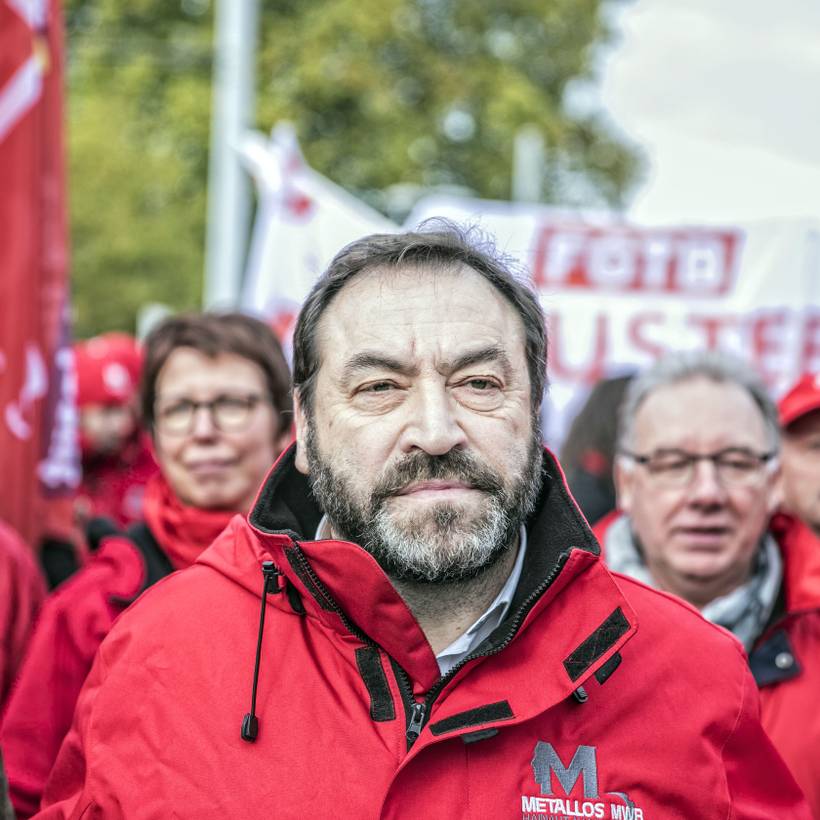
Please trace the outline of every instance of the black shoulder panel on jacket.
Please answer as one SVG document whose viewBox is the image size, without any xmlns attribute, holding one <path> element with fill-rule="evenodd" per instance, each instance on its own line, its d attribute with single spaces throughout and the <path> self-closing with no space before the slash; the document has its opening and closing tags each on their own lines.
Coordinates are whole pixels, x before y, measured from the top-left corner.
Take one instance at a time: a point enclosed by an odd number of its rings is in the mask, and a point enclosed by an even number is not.
<svg viewBox="0 0 820 820">
<path fill-rule="evenodd" d="M 511 719 L 514 715 L 509 703 L 505 700 L 466 711 L 446 718 L 430 725 L 430 732 L 436 736 L 485 723 Z"/>
<path fill-rule="evenodd" d="M 575 681 L 623 635 L 629 629 L 629 624 L 622 610 L 619 606 L 606 618 L 604 622 L 571 653 L 564 661 L 565 668 L 571 680 Z"/>
<path fill-rule="evenodd" d="M 370 715 L 373 720 L 379 722 L 393 721 L 396 716 L 394 703 L 381 662 L 379 650 L 375 647 L 365 647 L 357 648 L 355 653 L 357 665 L 361 676 L 370 696 Z"/>
</svg>

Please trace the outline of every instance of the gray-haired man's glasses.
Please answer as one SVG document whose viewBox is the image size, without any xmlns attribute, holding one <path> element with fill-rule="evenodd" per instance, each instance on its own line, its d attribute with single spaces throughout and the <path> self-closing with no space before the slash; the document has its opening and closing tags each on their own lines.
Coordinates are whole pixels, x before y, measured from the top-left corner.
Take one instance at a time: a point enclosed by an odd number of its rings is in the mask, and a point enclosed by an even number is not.
<svg viewBox="0 0 820 820">
<path fill-rule="evenodd" d="M 776 451 L 760 453 L 744 448 L 731 447 L 707 454 L 697 454 L 678 449 L 660 449 L 650 454 L 639 454 L 622 449 L 621 454 L 645 468 L 659 484 L 671 487 L 684 487 L 691 483 L 695 474 L 695 465 L 700 461 L 709 461 L 713 464 L 718 481 L 725 487 L 751 486 L 757 483 L 763 474 L 765 465 L 778 455 Z"/>
</svg>

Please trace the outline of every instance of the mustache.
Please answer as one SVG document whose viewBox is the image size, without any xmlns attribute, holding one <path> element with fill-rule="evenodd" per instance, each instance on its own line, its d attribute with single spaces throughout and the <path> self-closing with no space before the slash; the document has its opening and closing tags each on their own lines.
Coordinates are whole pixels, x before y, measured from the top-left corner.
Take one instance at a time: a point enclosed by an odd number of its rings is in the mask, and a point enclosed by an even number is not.
<svg viewBox="0 0 820 820">
<path fill-rule="evenodd" d="M 427 480 L 456 480 L 488 494 L 502 494 L 504 490 L 503 482 L 496 473 L 484 466 L 468 453 L 458 450 L 452 450 L 442 455 L 431 455 L 422 451 L 411 453 L 389 468 L 376 484 L 372 493 L 372 499 L 378 503 L 406 488 L 410 484 Z"/>
</svg>

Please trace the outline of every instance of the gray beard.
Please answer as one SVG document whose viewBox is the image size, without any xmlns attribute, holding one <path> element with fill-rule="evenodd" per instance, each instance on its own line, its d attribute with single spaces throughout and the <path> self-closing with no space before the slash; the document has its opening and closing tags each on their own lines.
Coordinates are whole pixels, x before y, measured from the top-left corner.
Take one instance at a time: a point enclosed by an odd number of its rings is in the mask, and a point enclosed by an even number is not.
<svg viewBox="0 0 820 820">
<path fill-rule="evenodd" d="M 538 426 L 534 421 L 526 459 L 519 474 L 508 483 L 465 451 L 453 450 L 441 456 L 431 456 L 420 451 L 409 455 L 385 471 L 365 501 L 358 498 L 347 477 L 333 468 L 320 454 L 313 424 L 309 424 L 306 444 L 312 491 L 339 536 L 357 543 L 374 557 L 392 580 L 403 584 L 451 585 L 477 578 L 508 555 L 509 548 L 515 545 L 521 525 L 534 508 L 541 485 L 542 444 Z M 427 479 L 453 479 L 466 482 L 486 495 L 486 506 L 480 513 L 471 515 L 459 505 L 439 503 L 420 517 L 401 517 L 389 508 L 394 494 L 410 483 Z"/>
</svg>

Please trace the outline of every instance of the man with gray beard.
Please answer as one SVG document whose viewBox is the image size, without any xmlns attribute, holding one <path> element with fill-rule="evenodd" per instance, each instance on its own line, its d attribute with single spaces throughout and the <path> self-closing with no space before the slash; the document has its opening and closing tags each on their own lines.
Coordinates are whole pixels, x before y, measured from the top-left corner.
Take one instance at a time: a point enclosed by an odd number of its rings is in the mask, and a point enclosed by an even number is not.
<svg viewBox="0 0 820 820">
<path fill-rule="evenodd" d="M 546 330 L 538 299 L 490 250 L 445 224 L 411 233 L 366 237 L 341 251 L 313 289 L 300 314 L 294 338 L 295 444 L 274 465 L 247 520 L 237 518 L 193 567 L 158 584 L 122 616 L 102 647 L 48 788 L 42 817 L 453 818 L 809 818 L 802 796 L 759 725 L 755 686 L 735 640 L 679 602 L 605 569 L 593 536 L 566 489 L 558 463 L 541 445 L 538 421 L 546 377 Z"/>
</svg>

